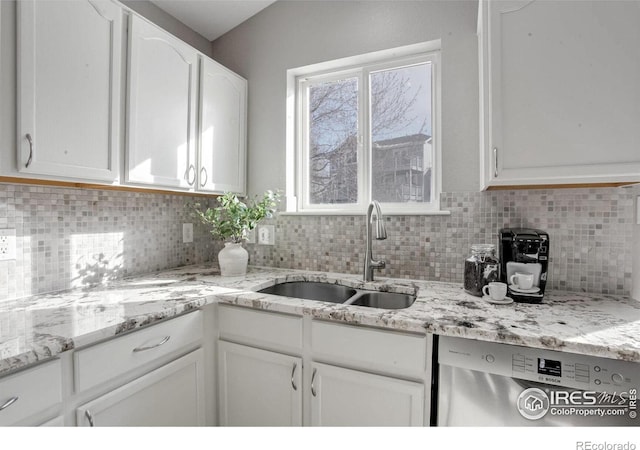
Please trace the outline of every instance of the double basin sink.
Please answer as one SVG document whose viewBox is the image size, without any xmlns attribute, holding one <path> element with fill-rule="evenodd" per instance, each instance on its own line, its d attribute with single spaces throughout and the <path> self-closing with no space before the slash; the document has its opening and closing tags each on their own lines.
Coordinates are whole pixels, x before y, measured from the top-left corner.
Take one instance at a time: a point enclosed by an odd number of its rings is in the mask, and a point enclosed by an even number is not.
<svg viewBox="0 0 640 450">
<path fill-rule="evenodd" d="M 403 309 L 412 305 L 415 300 L 415 295 L 391 292 L 364 290 L 336 284 L 306 281 L 297 281 L 277 284 L 260 290 L 257 292 L 276 295 L 350 305 L 386 309 Z"/>
</svg>

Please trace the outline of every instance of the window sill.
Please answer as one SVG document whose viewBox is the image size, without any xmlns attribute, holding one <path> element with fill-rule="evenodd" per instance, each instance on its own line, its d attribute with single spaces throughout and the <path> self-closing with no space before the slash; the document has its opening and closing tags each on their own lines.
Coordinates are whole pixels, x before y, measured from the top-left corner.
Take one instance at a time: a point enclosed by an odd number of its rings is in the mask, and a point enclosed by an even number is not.
<svg viewBox="0 0 640 450">
<path fill-rule="evenodd" d="M 284 211 L 278 212 L 278 215 L 289 216 L 365 216 L 367 211 L 344 211 L 322 210 L 318 210 L 316 211 Z M 383 208 L 382 212 L 384 216 L 447 216 L 451 215 L 451 211 L 418 211 L 412 212 L 402 211 L 386 210 Z"/>
</svg>

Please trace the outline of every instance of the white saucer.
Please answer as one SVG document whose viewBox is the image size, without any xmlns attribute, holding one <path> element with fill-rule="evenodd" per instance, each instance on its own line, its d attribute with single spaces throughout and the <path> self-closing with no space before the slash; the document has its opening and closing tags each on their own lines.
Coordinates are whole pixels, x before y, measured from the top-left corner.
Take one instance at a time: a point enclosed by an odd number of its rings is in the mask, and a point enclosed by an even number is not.
<svg viewBox="0 0 640 450">
<path fill-rule="evenodd" d="M 513 285 L 509 285 L 509 289 L 514 292 L 519 293 L 537 293 L 541 290 L 540 289 L 539 287 L 535 287 L 528 289 L 523 289 L 516 287 Z"/>
<path fill-rule="evenodd" d="M 489 296 L 486 295 L 481 298 L 489 303 L 499 305 L 505 305 L 513 303 L 513 299 L 509 297 L 505 297 L 504 299 L 500 300 L 494 300 Z"/>
</svg>

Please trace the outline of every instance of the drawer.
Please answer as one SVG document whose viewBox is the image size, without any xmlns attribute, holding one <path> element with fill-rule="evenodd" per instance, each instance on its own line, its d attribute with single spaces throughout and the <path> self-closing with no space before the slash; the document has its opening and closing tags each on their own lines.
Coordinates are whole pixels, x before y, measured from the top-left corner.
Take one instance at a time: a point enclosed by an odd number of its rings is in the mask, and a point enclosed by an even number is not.
<svg viewBox="0 0 640 450">
<path fill-rule="evenodd" d="M 220 305 L 219 310 L 219 322 L 220 338 L 227 340 L 248 345 L 276 351 L 300 354 L 302 349 L 302 317 L 261 311 L 245 308 Z"/>
<path fill-rule="evenodd" d="M 419 377 L 424 375 L 426 368 L 427 349 L 426 336 L 354 326 L 344 325 L 318 321 L 313 321 L 311 327 L 312 354 L 314 359 L 365 370 Z"/>
<path fill-rule="evenodd" d="M 61 366 L 60 360 L 54 360 L 0 379 L 0 407 L 7 405 L 0 412 L 0 426 L 6 426 L 15 424 L 35 414 L 60 403 L 62 399 Z"/>
<path fill-rule="evenodd" d="M 174 352 L 193 344 L 202 339 L 203 335 L 203 315 L 201 311 L 196 311 L 183 316 L 154 325 L 82 350 L 76 351 L 74 355 L 75 385 L 76 392 L 81 392 L 146 364 L 162 358 Z"/>
</svg>

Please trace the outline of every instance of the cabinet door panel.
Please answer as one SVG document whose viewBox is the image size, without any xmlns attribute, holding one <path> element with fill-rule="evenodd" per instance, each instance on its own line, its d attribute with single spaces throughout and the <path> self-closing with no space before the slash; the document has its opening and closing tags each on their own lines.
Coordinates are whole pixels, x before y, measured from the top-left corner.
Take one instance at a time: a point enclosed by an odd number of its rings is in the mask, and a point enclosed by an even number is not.
<svg viewBox="0 0 640 450">
<path fill-rule="evenodd" d="M 17 2 L 18 20 L 18 171 L 26 173 L 52 175 L 90 180 L 115 180 L 118 175 L 120 87 L 120 64 L 122 25 L 122 11 L 116 4 L 104 0 L 60 1 L 27 1 Z"/>
<path fill-rule="evenodd" d="M 204 352 L 200 349 L 189 354 L 117 389 L 79 407 L 77 411 L 77 426 L 195 426 L 204 425 Z"/>
<path fill-rule="evenodd" d="M 485 127 L 484 180 L 492 185 L 609 182 L 636 181 L 640 179 L 640 129 L 636 124 L 640 122 L 640 62 L 636 46 L 640 39 L 640 5 L 636 2 L 550 2 L 538 0 L 481 2 L 481 42 L 483 93 L 489 119 Z"/>
<path fill-rule="evenodd" d="M 203 57 L 201 68 L 201 76 L 200 149 L 200 165 L 198 189 L 204 191 L 245 193 L 246 99 L 247 85 L 246 81 L 214 61 Z"/>
<path fill-rule="evenodd" d="M 0 379 L 0 405 L 6 405 L 0 412 L 0 426 L 7 426 L 22 423 L 34 415 L 62 402 L 62 372 L 60 360 L 54 360 Z"/>
<path fill-rule="evenodd" d="M 302 422 L 302 388 L 301 383 L 302 361 L 298 358 L 223 341 L 219 341 L 220 422 L 224 426 L 300 426 Z"/>
<path fill-rule="evenodd" d="M 197 58 L 197 51 L 162 30 L 132 14 L 130 25 L 128 115 L 129 124 L 127 146 L 127 181 L 167 187 L 188 188 L 195 183 L 196 173 L 194 153 Z"/>
<path fill-rule="evenodd" d="M 64 417 L 62 416 L 58 416 L 45 422 L 39 425 L 41 427 L 63 427 L 64 425 Z"/>
<path fill-rule="evenodd" d="M 424 426 L 424 385 L 418 383 L 322 364 L 314 363 L 312 367 L 311 402 L 311 421 L 313 426 Z"/>
</svg>

